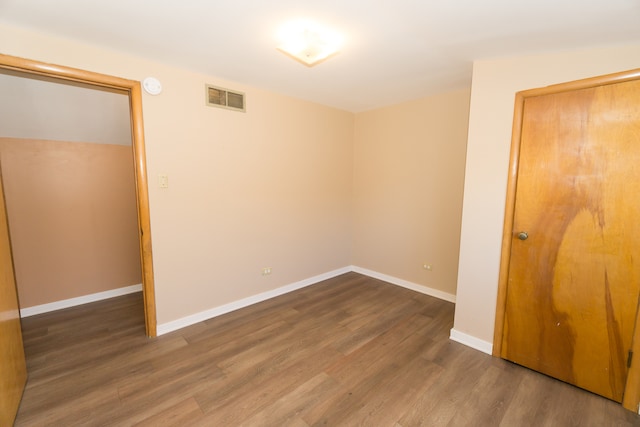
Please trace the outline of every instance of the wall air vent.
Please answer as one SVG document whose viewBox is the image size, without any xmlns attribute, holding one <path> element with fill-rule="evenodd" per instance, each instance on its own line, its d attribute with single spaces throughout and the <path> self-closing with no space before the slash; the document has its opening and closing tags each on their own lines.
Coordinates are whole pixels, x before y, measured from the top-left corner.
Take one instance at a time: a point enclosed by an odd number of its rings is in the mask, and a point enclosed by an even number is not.
<svg viewBox="0 0 640 427">
<path fill-rule="evenodd" d="M 228 90 L 228 89 L 218 87 L 206 84 L 206 103 L 207 105 L 245 112 L 246 111 L 245 98 L 245 94 L 241 92 Z"/>
</svg>

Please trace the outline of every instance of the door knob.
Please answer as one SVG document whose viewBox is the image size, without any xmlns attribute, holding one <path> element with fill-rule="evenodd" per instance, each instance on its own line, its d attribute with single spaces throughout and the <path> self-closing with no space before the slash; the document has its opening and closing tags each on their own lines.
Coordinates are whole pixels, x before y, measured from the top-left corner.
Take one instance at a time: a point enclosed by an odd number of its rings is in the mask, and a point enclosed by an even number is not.
<svg viewBox="0 0 640 427">
<path fill-rule="evenodd" d="M 528 238 L 528 233 L 523 231 L 524 232 L 519 232 L 517 236 L 518 238 L 519 239 L 524 241 L 525 240 Z"/>
</svg>

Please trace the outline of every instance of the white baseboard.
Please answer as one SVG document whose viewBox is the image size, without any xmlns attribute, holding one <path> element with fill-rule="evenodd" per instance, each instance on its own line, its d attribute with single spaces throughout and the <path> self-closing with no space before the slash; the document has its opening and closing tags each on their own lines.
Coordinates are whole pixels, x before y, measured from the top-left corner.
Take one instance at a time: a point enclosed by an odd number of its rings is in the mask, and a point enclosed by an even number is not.
<svg viewBox="0 0 640 427">
<path fill-rule="evenodd" d="M 417 284 L 370 270 L 355 266 L 349 266 L 319 275 L 269 291 L 197 313 L 169 322 L 157 325 L 157 332 L 158 336 L 166 334 L 194 324 L 276 297 L 311 285 L 349 272 L 355 272 L 434 297 L 447 301 L 455 303 L 455 295 Z"/>
<path fill-rule="evenodd" d="M 67 308 L 84 304 L 98 301 L 137 292 L 142 291 L 142 285 L 140 284 L 129 286 L 78 297 L 30 307 L 20 309 L 20 313 L 21 317 L 27 317 Z"/>
<path fill-rule="evenodd" d="M 456 296 L 452 294 L 401 279 L 356 266 L 351 266 L 351 271 L 371 277 L 402 287 L 421 293 L 438 298 L 439 299 L 454 303 L 456 302 Z"/>
<path fill-rule="evenodd" d="M 319 275 L 278 288 L 220 306 L 191 315 L 169 322 L 157 325 L 157 334 L 158 336 L 222 315 L 254 304 L 285 294 L 352 271 L 350 267 L 346 267 Z"/>
<path fill-rule="evenodd" d="M 451 329 L 450 334 L 450 339 L 457 342 L 487 354 L 492 355 L 492 350 L 493 346 L 492 343 L 479 339 L 475 337 L 458 331 L 454 329 Z"/>
</svg>

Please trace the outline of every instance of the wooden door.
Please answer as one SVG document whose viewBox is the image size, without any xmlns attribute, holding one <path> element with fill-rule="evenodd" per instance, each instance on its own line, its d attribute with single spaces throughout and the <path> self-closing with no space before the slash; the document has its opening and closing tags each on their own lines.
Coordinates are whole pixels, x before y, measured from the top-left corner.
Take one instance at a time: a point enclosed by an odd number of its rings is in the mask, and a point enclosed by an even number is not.
<svg viewBox="0 0 640 427">
<path fill-rule="evenodd" d="M 4 197 L 1 175 L 0 172 L 0 426 L 9 426 L 13 424 L 26 382 L 26 367 L 21 330 L 19 310 L 15 280 Z"/>
<path fill-rule="evenodd" d="M 523 98 L 519 141 L 518 154 L 512 158 L 512 167 L 517 168 L 512 226 L 505 233 L 509 249 L 506 273 L 505 310 L 500 349 L 501 357 L 620 402 L 625 391 L 630 351 L 632 347 L 640 286 L 640 79 L 595 86 L 527 96 Z"/>
</svg>

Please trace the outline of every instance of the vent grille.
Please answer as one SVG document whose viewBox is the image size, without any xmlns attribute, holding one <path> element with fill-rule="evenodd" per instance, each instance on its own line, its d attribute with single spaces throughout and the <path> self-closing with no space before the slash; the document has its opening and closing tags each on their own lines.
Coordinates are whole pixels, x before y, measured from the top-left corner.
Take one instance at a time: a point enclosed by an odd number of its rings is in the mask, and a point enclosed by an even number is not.
<svg viewBox="0 0 640 427">
<path fill-rule="evenodd" d="M 245 98 L 245 94 L 241 92 L 231 90 L 206 84 L 206 105 L 212 106 L 245 112 L 246 111 Z"/>
</svg>

